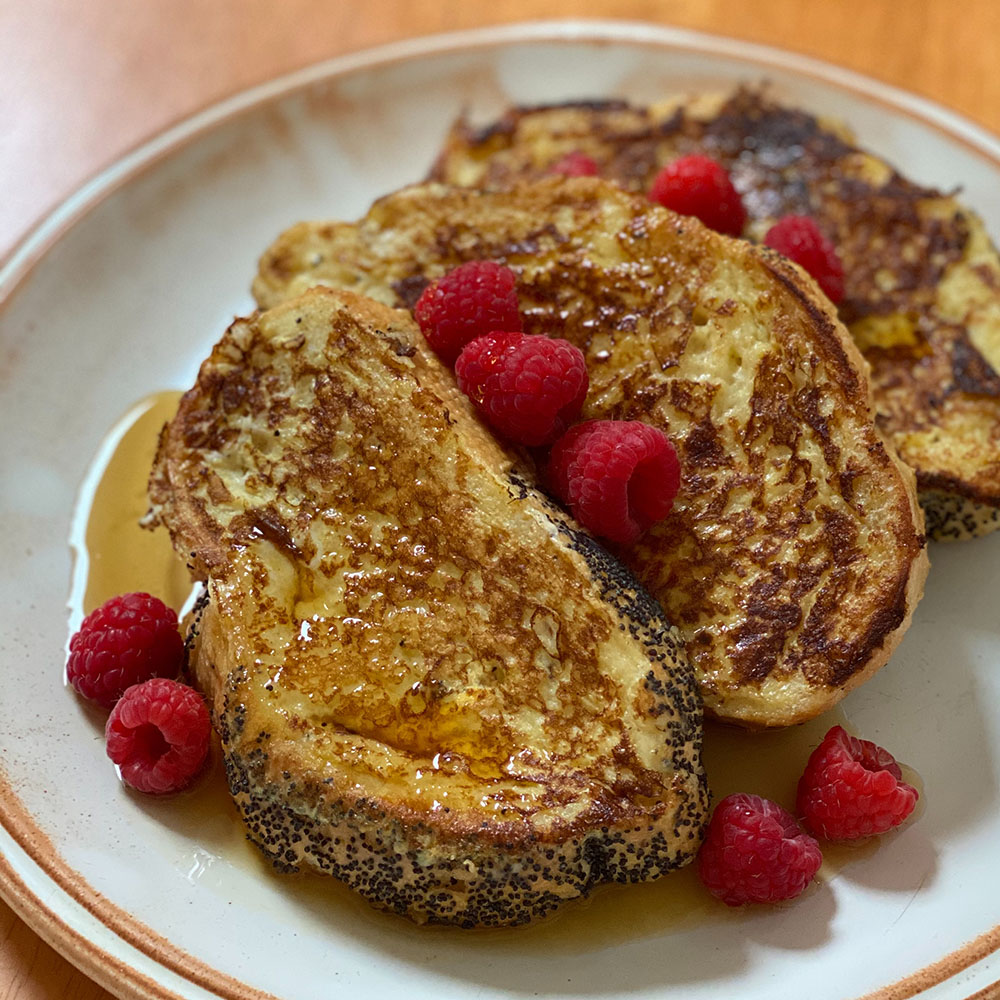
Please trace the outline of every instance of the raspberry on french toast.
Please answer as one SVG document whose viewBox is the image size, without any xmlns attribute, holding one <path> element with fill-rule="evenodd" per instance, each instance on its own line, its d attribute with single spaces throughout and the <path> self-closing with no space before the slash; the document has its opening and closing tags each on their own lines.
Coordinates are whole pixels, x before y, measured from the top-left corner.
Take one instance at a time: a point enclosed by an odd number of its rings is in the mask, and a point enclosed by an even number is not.
<svg viewBox="0 0 1000 1000">
<path fill-rule="evenodd" d="M 491 125 L 475 128 L 462 119 L 453 126 L 431 173 L 431 180 L 496 188 L 546 175 L 570 153 L 590 158 L 598 174 L 636 193 L 648 193 L 661 167 L 681 156 L 706 153 L 726 168 L 741 196 L 748 216 L 743 234 L 760 242 L 779 216 L 811 215 L 834 245 L 844 265 L 844 293 L 839 312 L 869 364 L 878 425 L 915 473 L 931 539 L 954 540 L 985 534 L 1000 527 L 1000 257 L 978 217 L 953 196 L 912 182 L 880 158 L 857 147 L 847 127 L 777 103 L 760 89 L 741 89 L 729 95 L 708 95 L 643 107 L 616 101 L 512 109 Z"/>
<path fill-rule="evenodd" d="M 379 200 L 359 223 L 302 223 L 285 232 L 263 256 L 253 290 L 264 308 L 318 283 L 354 289 L 389 303 L 412 306 L 427 283 L 467 259 L 493 259 L 516 271 L 525 332 L 564 337 L 585 352 L 590 381 L 584 418 L 636 419 L 658 426 L 675 442 L 683 475 L 671 516 L 618 553 L 684 634 L 708 711 L 718 717 L 753 727 L 789 725 L 822 713 L 886 662 L 908 625 L 928 568 L 913 477 L 875 427 L 866 366 L 829 302 L 804 272 L 774 252 L 725 237 L 597 178 L 558 178 L 496 192 L 431 184 L 408 188 Z"/>
<path fill-rule="evenodd" d="M 150 486 L 153 512 L 206 587 L 208 601 L 194 626 L 190 668 L 211 702 L 231 788 L 251 837 L 279 868 L 331 872 L 377 905 L 423 921 L 494 927 L 534 919 L 603 882 L 652 880 L 692 859 L 700 843 L 708 796 L 701 764 L 701 705 L 679 636 L 635 579 L 530 484 L 530 472 L 485 429 L 408 314 L 346 292 L 319 289 L 268 312 L 235 322 L 211 354 L 161 438 Z"/>
</svg>

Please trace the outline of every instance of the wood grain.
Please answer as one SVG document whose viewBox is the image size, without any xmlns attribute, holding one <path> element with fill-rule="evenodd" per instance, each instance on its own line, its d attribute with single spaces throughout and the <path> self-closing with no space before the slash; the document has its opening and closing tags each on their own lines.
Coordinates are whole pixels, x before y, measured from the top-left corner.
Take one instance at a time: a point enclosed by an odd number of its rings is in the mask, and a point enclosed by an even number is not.
<svg viewBox="0 0 1000 1000">
<path fill-rule="evenodd" d="M 0 5 L 0 177 L 4 178 L 0 218 L 0 262 L 39 219 L 87 178 L 169 124 L 225 96 L 316 61 L 377 44 L 422 34 L 533 19 L 581 16 L 653 21 L 761 42 L 824 59 L 931 98 L 1000 134 L 1000 75 L 996 71 L 1000 25 L 1000 5 L 994 0 L 968 0 L 959 8 L 948 0 L 781 0 L 548 0 L 543 6 L 523 0 L 491 0 L 490 4 L 451 0 L 368 0 L 363 4 L 310 0 L 147 0 L 142 2 L 34 0 Z M 0 901 L 0 1000 L 104 1000 L 110 996 L 53 952 Z"/>
<path fill-rule="evenodd" d="M 1000 35 L 1000 5 L 994 0 L 966 0 L 959 17 L 950 0 L 870 0 L 861 7 L 853 0 L 659 0 L 549 0 L 544 6 L 521 0 L 493 0 L 488 4 L 439 0 L 369 0 L 363 5 L 315 0 L 157 0 L 120 4 L 105 0 L 68 4 L 61 0 L 37 0 L 24 4 L 0 4 L 0 176 L 5 180 L 0 218 L 0 259 L 45 212 L 92 174 L 167 125 L 220 98 L 296 68 L 335 55 L 408 36 L 544 17 L 585 16 L 647 20 L 735 36 L 820 57 L 935 99 L 1000 133 L 1000 75 L 994 70 Z"/>
<path fill-rule="evenodd" d="M 113 996 L 86 977 L 45 943 L 18 918 L 6 903 L 0 900 L 0 1000 L 53 1000 L 58 997 L 67 1000 L 109 1000 Z"/>
</svg>

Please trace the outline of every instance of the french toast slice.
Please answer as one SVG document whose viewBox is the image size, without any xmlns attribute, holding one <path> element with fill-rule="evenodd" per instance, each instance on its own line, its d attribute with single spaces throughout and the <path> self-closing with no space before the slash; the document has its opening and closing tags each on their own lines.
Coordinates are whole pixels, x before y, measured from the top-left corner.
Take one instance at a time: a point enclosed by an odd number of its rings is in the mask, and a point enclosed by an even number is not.
<svg viewBox="0 0 1000 1000">
<path fill-rule="evenodd" d="M 652 880 L 689 861 L 698 848 L 708 802 L 701 760 L 701 704 L 680 638 L 636 580 L 530 483 L 529 470 L 493 438 L 427 346 L 409 314 L 344 292 L 319 289 L 266 313 L 236 321 L 212 352 L 162 435 L 150 483 L 151 508 L 208 592 L 191 638 L 190 667 L 210 703 L 222 743 L 229 783 L 251 837 L 279 869 L 307 868 L 336 875 L 376 905 L 421 921 L 495 927 L 534 919 L 601 883 Z"/>
<path fill-rule="evenodd" d="M 465 260 L 489 257 L 515 270 L 526 331 L 564 337 L 584 350 L 591 383 L 583 414 L 589 418 L 638 419 L 665 429 L 677 446 L 682 468 L 681 490 L 670 517 L 619 554 L 683 633 L 710 714 L 754 728 L 801 722 L 826 710 L 885 663 L 907 627 L 928 568 L 913 477 L 875 427 L 865 363 L 827 300 L 805 273 L 777 254 L 724 237 L 596 178 L 550 179 L 500 192 L 422 184 L 379 199 L 360 223 L 302 223 L 289 230 L 264 254 L 253 290 L 264 307 L 318 283 L 350 288 L 392 304 L 412 306 L 425 284 Z"/>
<path fill-rule="evenodd" d="M 911 182 L 883 160 L 857 147 L 847 127 L 777 103 L 760 88 L 742 88 L 734 93 L 668 101 L 646 108 L 619 102 L 591 102 L 536 108 L 513 108 L 492 124 L 476 128 L 463 119 L 454 125 L 431 172 L 431 179 L 457 184 L 504 188 L 519 180 L 542 177 L 566 152 L 578 150 L 594 159 L 601 175 L 635 192 L 647 192 L 657 171 L 673 158 L 693 152 L 706 153 L 727 167 L 749 213 L 745 236 L 759 241 L 777 218 L 786 214 L 811 214 L 837 247 L 845 266 L 845 296 L 838 310 L 869 363 L 878 422 L 905 462 L 915 470 L 929 537 L 945 541 L 981 535 L 1000 527 L 1000 259 L 979 218 L 953 196 Z"/>
</svg>

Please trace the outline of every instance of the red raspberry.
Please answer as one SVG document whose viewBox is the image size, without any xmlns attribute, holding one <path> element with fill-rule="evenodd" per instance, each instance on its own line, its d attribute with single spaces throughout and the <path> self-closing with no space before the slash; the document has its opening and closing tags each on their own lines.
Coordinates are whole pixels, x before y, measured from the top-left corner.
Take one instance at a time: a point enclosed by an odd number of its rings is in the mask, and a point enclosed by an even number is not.
<svg viewBox="0 0 1000 1000">
<path fill-rule="evenodd" d="M 468 262 L 457 267 L 426 288 L 414 307 L 414 315 L 429 345 L 446 364 L 452 365 L 464 346 L 476 337 L 498 330 L 522 330 L 522 325 L 515 286 L 516 278 L 511 269 L 488 260 Z"/>
<path fill-rule="evenodd" d="M 794 898 L 802 892 L 820 867 L 822 856 L 817 842 L 801 830 L 790 813 L 775 803 L 755 795 L 742 793 L 727 796 L 716 807 L 698 856 L 698 874 L 709 892 L 731 907 L 750 902 L 773 902 Z"/>
<path fill-rule="evenodd" d="M 113 710 L 106 725 L 107 755 L 119 766 L 123 782 L 140 791 L 153 794 L 162 794 L 177 791 L 189 784 L 204 763 L 208 752 L 211 723 L 205 703 L 197 691 L 176 681 L 163 678 L 153 678 L 128 689 Z"/>
<path fill-rule="evenodd" d="M 637 421 L 594 420 L 573 427 L 554 445 L 550 454 L 548 475 L 551 488 L 581 523 L 593 533 L 614 542 L 631 545 L 642 532 L 668 515 L 679 488 L 680 468 L 674 447 L 661 430 Z"/>
<path fill-rule="evenodd" d="M 833 304 L 838 304 L 844 296 L 844 268 L 835 247 L 822 233 L 814 220 L 807 216 L 788 215 L 783 217 L 769 229 L 764 238 L 764 243 L 803 267 L 814 279 Z"/>
<path fill-rule="evenodd" d="M 655 177 L 649 192 L 650 199 L 681 214 L 694 216 L 707 226 L 718 232 L 732 236 L 741 236 L 746 219 L 746 213 L 740 197 L 724 168 L 709 157 L 695 154 L 681 157 L 662 168 Z"/>
<path fill-rule="evenodd" d="M 579 151 L 574 150 L 566 154 L 559 160 L 550 166 L 549 173 L 554 174 L 561 174 L 569 177 L 588 176 L 596 176 L 599 172 L 599 168 L 596 162 L 589 156 Z"/>
<path fill-rule="evenodd" d="M 80 694 L 110 709 L 128 687 L 149 678 L 159 676 L 177 676 L 183 655 L 183 645 L 175 612 L 157 598 L 145 593 L 130 593 L 113 598 L 87 616 L 71 641 L 66 669 L 68 681 Z"/>
<path fill-rule="evenodd" d="M 493 333 L 477 338 L 464 348 L 455 365 L 459 387 L 473 402 L 486 421 L 506 438 L 523 445 L 538 446 L 550 444 L 578 417 L 587 392 L 589 381 L 582 352 L 568 341 L 511 331 Z"/>
<path fill-rule="evenodd" d="M 841 726 L 833 726 L 811 756 L 798 785 L 797 808 L 809 830 L 818 837 L 833 840 L 850 840 L 883 833 L 900 823 L 912 812 L 918 797 L 916 789 L 902 781 L 901 768 L 890 753 L 872 742 L 851 737 Z"/>
</svg>

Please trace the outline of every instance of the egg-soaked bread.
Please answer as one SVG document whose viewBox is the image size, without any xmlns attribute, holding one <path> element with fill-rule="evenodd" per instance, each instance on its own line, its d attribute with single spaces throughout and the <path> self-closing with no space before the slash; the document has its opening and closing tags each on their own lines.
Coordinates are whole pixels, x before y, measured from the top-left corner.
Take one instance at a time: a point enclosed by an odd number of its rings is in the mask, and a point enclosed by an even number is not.
<svg viewBox="0 0 1000 1000">
<path fill-rule="evenodd" d="M 209 357 L 161 439 L 151 483 L 153 511 L 208 592 L 193 635 L 190 664 L 220 732 L 231 789 L 253 839 L 280 869 L 308 868 L 337 875 L 375 904 L 413 918 L 472 926 L 514 924 L 535 918 L 602 882 L 651 880 L 690 860 L 699 846 L 708 800 L 700 758 L 702 706 L 678 635 L 632 577 L 529 483 L 528 474 L 481 424 L 452 378 L 427 348 L 410 315 L 347 293 L 319 289 L 265 314 L 235 322 Z"/>
<path fill-rule="evenodd" d="M 801 110 L 781 105 L 759 89 L 742 89 L 730 95 L 711 95 L 646 107 L 613 102 L 512 109 L 495 122 L 477 128 L 462 119 L 452 128 L 430 177 L 450 183 L 498 187 L 545 175 L 566 152 L 580 151 L 594 159 L 601 175 L 632 191 L 647 192 L 657 171 L 666 163 L 688 153 L 706 153 L 727 167 L 748 212 L 745 235 L 760 241 L 771 224 L 784 214 L 812 215 L 838 248 L 845 267 L 845 297 L 838 310 L 868 361 L 879 425 L 907 464 L 915 470 L 929 537 L 948 541 L 983 534 L 1000 527 L 1000 259 L 979 218 L 953 196 L 913 183 L 884 161 L 857 146 L 843 124 L 821 120 Z"/>
<path fill-rule="evenodd" d="M 620 555 L 685 635 L 707 708 L 714 716 L 751 726 L 780 726 L 802 721 L 822 712 L 884 664 L 906 629 L 928 565 L 912 477 L 874 425 L 866 366 L 830 304 L 804 272 L 773 252 L 728 239 L 599 179 L 552 179 L 499 192 L 431 185 L 415 186 L 379 200 L 359 223 L 302 223 L 287 231 L 264 255 L 253 290 L 264 307 L 319 283 L 354 289 L 389 303 L 412 306 L 427 282 L 469 258 L 503 261 L 515 270 L 526 331 L 568 338 L 584 351 L 591 381 L 583 416 L 642 420 L 665 429 L 677 446 L 682 468 L 681 488 L 671 516 Z"/>
</svg>

